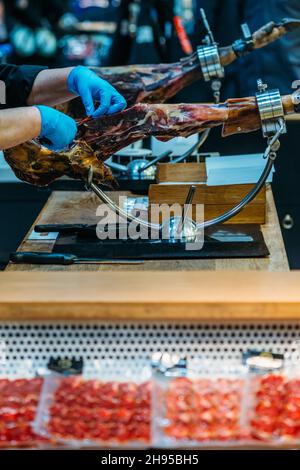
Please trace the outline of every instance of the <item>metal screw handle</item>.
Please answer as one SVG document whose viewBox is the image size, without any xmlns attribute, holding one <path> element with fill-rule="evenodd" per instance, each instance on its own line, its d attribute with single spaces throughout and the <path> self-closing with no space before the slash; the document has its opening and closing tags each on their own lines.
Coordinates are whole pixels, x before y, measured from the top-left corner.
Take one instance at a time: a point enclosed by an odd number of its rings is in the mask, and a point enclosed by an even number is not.
<svg viewBox="0 0 300 470">
<path fill-rule="evenodd" d="M 282 222 L 282 225 L 285 230 L 291 230 L 294 226 L 294 220 L 290 214 L 287 214 L 284 218 Z"/>
<path fill-rule="evenodd" d="M 178 226 L 177 233 L 180 234 L 184 231 L 185 224 L 188 219 L 190 214 L 190 210 L 192 209 L 192 205 L 196 190 L 196 186 L 192 184 L 189 189 L 187 197 L 184 205 L 184 209 L 182 215 L 182 220 L 180 224 Z"/>
</svg>

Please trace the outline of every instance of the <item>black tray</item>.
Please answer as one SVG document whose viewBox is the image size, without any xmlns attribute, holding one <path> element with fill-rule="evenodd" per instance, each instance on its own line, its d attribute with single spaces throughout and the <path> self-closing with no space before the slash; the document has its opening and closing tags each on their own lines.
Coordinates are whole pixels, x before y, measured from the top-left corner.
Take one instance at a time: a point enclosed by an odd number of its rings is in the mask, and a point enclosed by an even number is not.
<svg viewBox="0 0 300 470">
<path fill-rule="evenodd" d="M 86 234 L 60 234 L 57 240 L 53 251 L 57 253 L 66 253 L 75 255 L 81 258 L 120 259 L 137 259 L 144 260 L 167 259 L 208 259 L 231 258 L 259 258 L 266 257 L 270 254 L 266 245 L 259 225 L 225 225 L 208 229 L 205 233 L 205 241 L 202 249 L 186 249 L 186 243 L 178 241 L 174 242 L 167 240 L 122 240 L 118 239 L 114 240 L 99 240 L 95 234 L 93 237 L 90 231 Z"/>
</svg>

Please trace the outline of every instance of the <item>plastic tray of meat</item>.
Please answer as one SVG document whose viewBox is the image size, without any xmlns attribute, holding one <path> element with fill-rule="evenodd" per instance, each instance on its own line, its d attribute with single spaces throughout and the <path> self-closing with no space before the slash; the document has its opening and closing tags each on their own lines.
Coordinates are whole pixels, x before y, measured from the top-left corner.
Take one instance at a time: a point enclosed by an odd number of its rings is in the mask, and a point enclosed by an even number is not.
<svg viewBox="0 0 300 470">
<path fill-rule="evenodd" d="M 33 423 L 42 387 L 43 380 L 40 378 L 28 378 L 14 379 L 0 378 L 0 448 L 23 447 L 35 447 L 47 443 L 47 439 L 39 436 L 33 431 Z"/>
<path fill-rule="evenodd" d="M 237 446 L 249 440 L 249 436 L 242 427 L 242 414 L 244 399 L 244 393 L 245 381 L 243 375 L 239 374 L 210 374 L 193 376 L 189 374 L 182 377 L 175 377 L 157 376 L 154 383 L 153 402 L 154 415 L 153 420 L 153 428 L 154 444 L 160 447 L 185 448 L 190 447 Z"/>
<path fill-rule="evenodd" d="M 300 443 L 300 371 L 293 369 L 278 373 L 269 373 L 252 377 L 248 383 L 248 408 L 246 412 L 248 421 L 249 431 L 253 439 L 268 443 L 287 445 Z"/>
<path fill-rule="evenodd" d="M 98 378 L 86 378 L 82 376 L 65 376 L 58 374 L 51 374 L 45 379 L 40 402 L 34 426 L 35 431 L 46 438 L 54 439 L 58 444 L 70 447 L 104 447 L 108 445 L 112 447 L 149 447 L 151 436 L 151 386 L 149 382 L 145 381 L 138 382 L 133 380 L 119 381 L 104 381 Z"/>
</svg>

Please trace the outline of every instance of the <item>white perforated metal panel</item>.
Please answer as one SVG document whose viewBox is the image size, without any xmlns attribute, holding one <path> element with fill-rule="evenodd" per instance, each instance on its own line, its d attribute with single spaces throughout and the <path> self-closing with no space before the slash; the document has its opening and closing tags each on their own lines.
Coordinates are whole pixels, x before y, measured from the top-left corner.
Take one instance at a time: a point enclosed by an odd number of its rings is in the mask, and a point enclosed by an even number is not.
<svg viewBox="0 0 300 470">
<path fill-rule="evenodd" d="M 149 364 L 152 354 L 159 351 L 185 356 L 191 359 L 200 358 L 204 360 L 229 361 L 234 364 L 240 364 L 241 352 L 250 348 L 265 349 L 283 353 L 289 356 L 298 348 L 297 342 L 300 337 L 300 324 L 276 324 L 272 325 L 256 324 L 208 324 L 202 325 L 196 324 L 152 323 L 107 323 L 103 322 L 89 323 L 2 323 L 0 325 L 0 342 L 5 345 L 5 368 L 11 377 L 21 374 L 20 366 L 25 362 L 33 373 L 45 366 L 50 356 L 80 356 L 84 358 L 86 366 L 92 368 L 95 362 L 100 363 L 103 370 L 103 364 L 108 373 L 110 368 L 118 366 L 122 371 L 129 364 L 131 369 L 139 370 Z"/>
</svg>

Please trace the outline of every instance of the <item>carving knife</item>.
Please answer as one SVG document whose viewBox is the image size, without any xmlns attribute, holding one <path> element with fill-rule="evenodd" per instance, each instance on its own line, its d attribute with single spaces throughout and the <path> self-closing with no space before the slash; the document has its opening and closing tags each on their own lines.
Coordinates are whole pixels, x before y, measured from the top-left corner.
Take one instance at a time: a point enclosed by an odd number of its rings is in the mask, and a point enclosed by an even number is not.
<svg viewBox="0 0 300 470">
<path fill-rule="evenodd" d="M 25 252 L 18 252 L 10 254 L 10 260 L 12 263 L 21 264 L 48 265 L 63 265 L 65 266 L 77 264 L 92 265 L 137 265 L 145 263 L 141 260 L 108 260 L 104 259 L 82 258 L 78 258 L 77 256 L 69 254 L 49 253 Z"/>
</svg>

